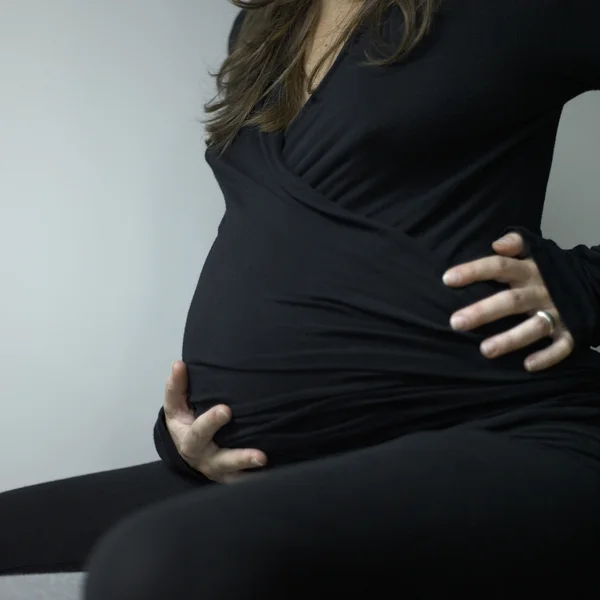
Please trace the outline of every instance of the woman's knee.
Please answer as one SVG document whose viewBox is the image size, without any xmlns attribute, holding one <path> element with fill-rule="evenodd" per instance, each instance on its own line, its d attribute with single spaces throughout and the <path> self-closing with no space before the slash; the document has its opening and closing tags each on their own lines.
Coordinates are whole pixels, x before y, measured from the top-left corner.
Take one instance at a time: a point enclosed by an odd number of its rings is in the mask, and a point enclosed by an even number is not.
<svg viewBox="0 0 600 600">
<path fill-rule="evenodd" d="M 168 583 L 176 566 L 177 555 L 176 548 L 169 536 L 163 534 L 160 521 L 153 520 L 150 511 L 127 519 L 119 524 L 105 535 L 93 549 L 86 566 L 85 600 L 150 600 L 175 597 L 165 587 Z"/>
<path fill-rule="evenodd" d="M 244 503 L 236 503 L 231 512 L 222 510 L 218 497 L 201 494 L 164 503 L 144 511 L 120 523 L 99 542 L 91 553 L 86 569 L 85 600 L 165 600 L 187 600 L 193 597 L 244 600 L 257 597 L 270 598 L 289 581 L 289 566 L 281 536 L 264 530 L 256 521 L 261 521 L 260 515 L 244 514 Z"/>
</svg>

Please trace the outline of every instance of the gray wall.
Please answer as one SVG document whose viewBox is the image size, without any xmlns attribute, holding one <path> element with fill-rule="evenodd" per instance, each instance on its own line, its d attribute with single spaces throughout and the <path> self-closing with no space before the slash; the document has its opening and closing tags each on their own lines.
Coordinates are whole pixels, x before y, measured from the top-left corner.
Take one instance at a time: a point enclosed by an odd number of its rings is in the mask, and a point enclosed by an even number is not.
<svg viewBox="0 0 600 600">
<path fill-rule="evenodd" d="M 0 490 L 44 480 L 154 460 L 151 432 L 172 360 L 179 357 L 182 332 L 188 305 L 223 209 L 222 197 L 204 161 L 203 129 L 197 120 L 213 83 L 207 72 L 224 58 L 227 34 L 235 9 L 225 0 L 0 0 Z"/>
<path fill-rule="evenodd" d="M 179 356 L 184 319 L 197 277 L 221 216 L 222 199 L 203 158 L 202 128 L 195 122 L 212 84 L 205 72 L 223 59 L 227 31 L 235 10 L 224 0 L 0 0 L 0 16 L 0 490 L 50 479 L 154 460 L 151 431 L 172 359 Z M 600 241 L 600 162 L 600 94 L 589 94 L 573 103 L 566 112 L 561 130 L 545 219 L 546 233 L 565 246 Z"/>
</svg>

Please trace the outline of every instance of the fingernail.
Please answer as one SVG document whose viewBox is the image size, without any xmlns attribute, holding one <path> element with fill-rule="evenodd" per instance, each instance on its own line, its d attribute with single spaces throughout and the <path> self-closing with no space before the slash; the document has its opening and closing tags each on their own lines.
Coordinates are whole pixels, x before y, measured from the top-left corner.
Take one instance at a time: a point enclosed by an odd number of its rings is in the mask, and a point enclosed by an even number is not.
<svg viewBox="0 0 600 600">
<path fill-rule="evenodd" d="M 526 360 L 525 362 L 525 366 L 527 370 L 534 370 L 537 364 L 535 360 Z"/>
<path fill-rule="evenodd" d="M 453 316 L 450 323 L 453 329 L 458 330 L 465 329 L 467 326 L 467 319 L 463 316 L 459 315 L 457 316 Z"/>
<path fill-rule="evenodd" d="M 217 409 L 217 414 L 219 421 L 225 423 L 229 420 L 229 416 L 227 412 L 223 409 Z"/>
<path fill-rule="evenodd" d="M 512 240 L 513 239 L 509 236 L 503 236 L 503 237 L 497 240 L 496 243 L 499 244 L 507 244 L 511 242 Z"/>
<path fill-rule="evenodd" d="M 448 272 L 443 275 L 443 282 L 447 285 L 455 285 L 459 283 L 460 281 L 460 276 L 458 273 L 454 272 Z"/>
<path fill-rule="evenodd" d="M 492 356 L 495 352 L 497 348 L 496 344 L 494 342 L 486 341 L 481 344 L 481 350 L 484 355 L 488 356 Z"/>
<path fill-rule="evenodd" d="M 253 457 L 251 462 L 252 462 L 253 465 L 259 467 L 265 466 L 266 462 L 263 460 L 256 457 Z"/>
</svg>

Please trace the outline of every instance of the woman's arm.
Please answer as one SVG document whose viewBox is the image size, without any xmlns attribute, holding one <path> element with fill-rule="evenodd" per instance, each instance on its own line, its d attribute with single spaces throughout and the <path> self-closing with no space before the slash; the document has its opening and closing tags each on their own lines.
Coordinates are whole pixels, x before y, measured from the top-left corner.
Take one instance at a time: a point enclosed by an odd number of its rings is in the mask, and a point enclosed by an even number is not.
<svg viewBox="0 0 600 600">
<path fill-rule="evenodd" d="M 526 251 L 523 258 L 534 258 L 555 305 L 573 336 L 576 347 L 589 346 L 595 347 L 600 346 L 600 245 L 589 247 L 580 245 L 568 250 L 561 249 L 556 243 L 543 237 L 539 231 L 533 232 L 521 226 L 513 226 L 506 229 L 503 234 L 513 231 L 520 233 L 525 241 Z M 539 19 L 550 28 L 547 59 L 560 79 L 569 83 L 576 95 L 591 90 L 600 90 L 600 0 L 551 0 L 540 3 Z M 597 162 L 600 168 L 600 155 Z"/>
<path fill-rule="evenodd" d="M 579 93 L 592 90 L 600 90 L 600 2 L 596 0 L 551 0 L 550 5 L 554 5 L 551 20 L 553 29 L 551 37 L 552 43 L 548 49 L 551 54 L 550 60 L 558 69 L 561 77 L 575 82 Z M 539 16 L 541 20 L 545 19 L 544 8 L 545 3 L 541 3 Z"/>
</svg>

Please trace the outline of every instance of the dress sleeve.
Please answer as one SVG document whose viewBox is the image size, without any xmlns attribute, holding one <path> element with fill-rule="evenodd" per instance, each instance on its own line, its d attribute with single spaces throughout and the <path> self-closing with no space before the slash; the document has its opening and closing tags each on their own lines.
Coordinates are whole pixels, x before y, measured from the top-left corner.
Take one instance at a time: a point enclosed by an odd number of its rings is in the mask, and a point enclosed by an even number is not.
<svg viewBox="0 0 600 600">
<path fill-rule="evenodd" d="M 534 260 L 564 323 L 572 333 L 576 347 L 600 347 L 600 246 L 589 246 L 580 245 L 568 250 L 562 249 L 553 241 L 545 238 L 538 232 L 533 232 L 521 226 L 510 226 L 502 234 L 512 231 L 520 233 L 525 242 L 526 250 L 523 257 Z M 540 8 L 552 9 L 547 13 L 540 9 L 539 18 L 552 26 L 552 43 L 548 46 L 552 62 L 566 80 L 573 82 L 578 93 L 594 89 L 600 89 L 600 0 L 550 0 L 548 4 L 540 3 Z"/>
<path fill-rule="evenodd" d="M 523 258 L 532 258 L 536 264 L 562 320 L 573 336 L 576 348 L 600 346 L 600 246 L 589 247 L 580 245 L 568 250 L 561 249 L 556 243 L 520 226 L 511 226 L 504 230 L 503 235 L 513 231 L 521 234 L 525 243 L 525 250 Z"/>
<path fill-rule="evenodd" d="M 562 70 L 565 76 L 575 80 L 581 92 L 600 89 L 600 0 L 554 0 L 559 7 L 555 25 L 553 50 L 554 60 L 562 66 Z M 546 18 L 542 10 L 539 16 L 540 20 Z"/>
</svg>

